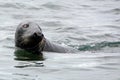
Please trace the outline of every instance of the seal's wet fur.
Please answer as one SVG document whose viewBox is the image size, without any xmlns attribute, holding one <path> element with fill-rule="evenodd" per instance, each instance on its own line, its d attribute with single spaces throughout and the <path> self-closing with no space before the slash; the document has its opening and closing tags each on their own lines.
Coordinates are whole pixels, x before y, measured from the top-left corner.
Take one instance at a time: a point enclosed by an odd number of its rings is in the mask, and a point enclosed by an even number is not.
<svg viewBox="0 0 120 80">
<path fill-rule="evenodd" d="M 64 53 L 71 52 L 71 50 L 60 46 L 52 43 L 45 38 L 43 32 L 42 34 L 42 30 L 38 24 L 33 22 L 25 21 L 27 22 L 23 22 L 19 24 L 16 30 L 15 37 L 15 46 L 18 48 L 24 49 L 25 50 L 30 51 L 36 54 L 36 53 L 38 54 L 42 52 L 43 51 L 55 52 Z"/>
</svg>

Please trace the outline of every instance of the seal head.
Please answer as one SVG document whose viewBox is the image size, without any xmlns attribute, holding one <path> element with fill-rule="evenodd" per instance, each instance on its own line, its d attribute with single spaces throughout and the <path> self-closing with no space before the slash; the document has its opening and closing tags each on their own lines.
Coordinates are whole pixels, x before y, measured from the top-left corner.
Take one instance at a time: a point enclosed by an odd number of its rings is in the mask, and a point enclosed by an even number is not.
<svg viewBox="0 0 120 80">
<path fill-rule="evenodd" d="M 41 53 L 42 49 L 43 51 L 44 45 L 44 40 L 45 42 L 44 37 L 44 36 L 41 29 L 38 24 L 37 24 L 33 22 L 25 22 L 20 24 L 19 24 L 16 30 L 15 37 L 15 46 L 19 48 L 24 49 L 28 51 L 32 51 L 34 53 L 38 53 L 36 54 Z"/>
</svg>

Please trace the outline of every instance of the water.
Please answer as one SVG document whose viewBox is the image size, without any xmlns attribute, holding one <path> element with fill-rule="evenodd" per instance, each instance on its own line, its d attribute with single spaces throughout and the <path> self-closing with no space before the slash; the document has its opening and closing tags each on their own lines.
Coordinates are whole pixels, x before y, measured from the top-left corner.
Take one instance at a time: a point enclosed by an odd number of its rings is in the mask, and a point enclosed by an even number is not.
<svg viewBox="0 0 120 80">
<path fill-rule="evenodd" d="M 38 0 L 1 0 L 0 3 L 0 45 L 0 80 L 91 80 L 120 80 L 120 44 L 120 4 L 120 0 Z M 15 56 L 14 55 L 15 46 L 14 48 L 14 38 L 15 30 L 18 24 L 25 20 L 30 20 L 38 23 L 41 27 L 42 28 L 45 35 L 50 41 L 61 44 L 70 46 L 80 50 L 80 52 L 71 54 L 72 53 L 65 54 L 45 52 L 44 53 L 45 60 L 39 61 L 33 61 L 35 60 L 30 61 L 14 60 Z"/>
</svg>

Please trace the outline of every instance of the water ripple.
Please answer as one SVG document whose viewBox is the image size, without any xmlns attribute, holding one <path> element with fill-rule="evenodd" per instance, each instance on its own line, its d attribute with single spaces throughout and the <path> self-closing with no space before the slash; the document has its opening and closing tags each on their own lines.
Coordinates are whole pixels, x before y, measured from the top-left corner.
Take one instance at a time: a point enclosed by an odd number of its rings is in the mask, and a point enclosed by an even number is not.
<svg viewBox="0 0 120 80">
<path fill-rule="evenodd" d="M 21 62 L 20 64 L 15 66 L 17 68 L 21 68 L 34 67 L 43 67 L 44 66 L 43 63 L 35 63 L 37 62 L 29 63 L 23 63 Z"/>
<path fill-rule="evenodd" d="M 56 4 L 49 2 L 44 4 L 41 6 L 51 9 L 55 10 L 59 10 L 63 7 L 60 5 Z"/>
<path fill-rule="evenodd" d="M 97 68 L 107 70 L 119 70 L 117 68 L 109 67 L 97 66 L 98 67 L 94 67 Z"/>
<path fill-rule="evenodd" d="M 104 13 L 110 13 L 108 14 L 113 13 L 115 15 L 119 15 L 120 13 L 120 8 L 115 8 L 113 9 L 108 10 L 102 12 Z"/>
<path fill-rule="evenodd" d="M 58 21 L 45 21 L 47 22 L 43 22 L 42 25 L 47 26 L 57 27 L 58 26 L 62 26 L 63 24 Z"/>
<path fill-rule="evenodd" d="M 80 51 L 89 51 L 93 50 L 91 51 L 100 50 L 103 48 L 108 47 L 120 47 L 120 42 L 100 42 L 102 43 L 98 43 L 94 44 L 95 43 L 86 45 L 80 45 L 79 48 Z"/>
<path fill-rule="evenodd" d="M 11 3 L 2 3 L 4 4 L 0 4 L 0 7 L 3 8 L 14 8 L 19 9 L 22 8 L 20 7 L 24 5 L 19 5 L 16 3 L 15 4 Z"/>
</svg>

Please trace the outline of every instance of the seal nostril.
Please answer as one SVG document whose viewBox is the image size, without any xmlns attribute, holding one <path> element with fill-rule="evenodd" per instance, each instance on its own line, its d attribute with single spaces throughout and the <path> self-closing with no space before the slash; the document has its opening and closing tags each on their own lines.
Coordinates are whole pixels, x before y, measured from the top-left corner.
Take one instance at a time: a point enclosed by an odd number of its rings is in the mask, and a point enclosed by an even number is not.
<svg viewBox="0 0 120 80">
<path fill-rule="evenodd" d="M 24 28 L 28 28 L 29 26 L 29 24 L 24 24 L 23 26 Z"/>
<path fill-rule="evenodd" d="M 36 37 L 38 36 L 37 33 L 34 33 L 33 36 Z"/>
<path fill-rule="evenodd" d="M 42 34 L 41 36 L 43 37 L 45 35 Z"/>
<path fill-rule="evenodd" d="M 35 32 L 33 35 L 35 37 L 42 37 L 43 35 L 43 34 Z"/>
</svg>

